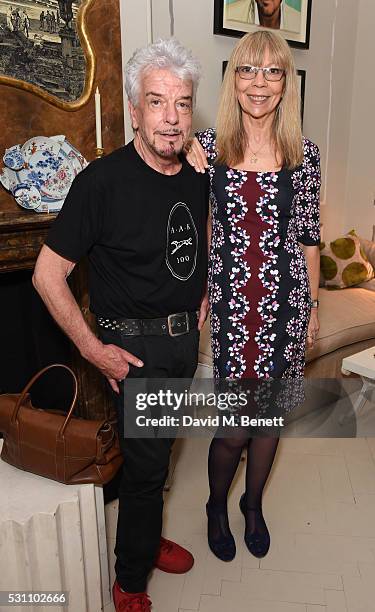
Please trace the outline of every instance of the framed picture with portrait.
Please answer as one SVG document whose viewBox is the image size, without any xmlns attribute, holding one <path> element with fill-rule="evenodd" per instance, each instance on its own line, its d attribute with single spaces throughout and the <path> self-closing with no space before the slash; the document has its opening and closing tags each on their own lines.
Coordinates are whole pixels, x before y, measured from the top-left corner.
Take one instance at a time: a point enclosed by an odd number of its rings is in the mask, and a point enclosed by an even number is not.
<svg viewBox="0 0 375 612">
<path fill-rule="evenodd" d="M 304 113 L 305 93 L 306 71 L 304 70 L 297 70 L 297 77 L 300 95 L 301 105 L 301 116 L 302 126 L 303 124 Z M 222 78 L 224 77 L 225 71 L 227 67 L 228 61 L 223 61 L 222 64 Z"/>
<path fill-rule="evenodd" d="M 309 48 L 311 14 L 312 0 L 214 0 L 214 34 L 238 37 L 261 28 L 276 30 L 284 37 L 291 46 L 305 49 Z"/>
</svg>

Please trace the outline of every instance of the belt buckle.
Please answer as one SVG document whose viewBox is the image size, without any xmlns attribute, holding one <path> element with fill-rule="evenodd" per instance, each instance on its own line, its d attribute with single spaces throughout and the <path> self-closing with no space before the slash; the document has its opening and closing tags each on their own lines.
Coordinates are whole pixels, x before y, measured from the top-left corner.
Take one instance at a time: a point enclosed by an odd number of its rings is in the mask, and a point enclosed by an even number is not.
<svg viewBox="0 0 375 612">
<path fill-rule="evenodd" d="M 176 313 L 172 314 L 167 317 L 168 329 L 169 335 L 173 337 L 174 337 L 186 334 L 190 331 L 189 320 L 188 312 L 183 312 L 185 313 Z M 175 317 L 184 317 L 183 321 L 186 327 L 187 328 L 183 331 L 179 332 L 174 332 L 172 329 L 172 319 Z"/>
</svg>

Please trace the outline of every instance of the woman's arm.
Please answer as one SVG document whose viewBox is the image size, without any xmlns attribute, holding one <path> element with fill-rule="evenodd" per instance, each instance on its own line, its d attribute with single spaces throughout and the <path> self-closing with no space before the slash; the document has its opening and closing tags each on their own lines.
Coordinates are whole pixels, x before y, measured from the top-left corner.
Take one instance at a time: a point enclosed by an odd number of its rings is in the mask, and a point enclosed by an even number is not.
<svg viewBox="0 0 375 612">
<path fill-rule="evenodd" d="M 319 246 L 310 246 L 302 245 L 304 253 L 307 266 L 308 273 L 310 285 L 311 295 L 311 300 L 317 300 L 318 298 L 319 283 L 320 273 L 320 253 Z"/>
<path fill-rule="evenodd" d="M 312 300 L 316 300 L 318 296 L 320 265 L 320 253 L 319 249 L 320 239 L 320 187 L 321 183 L 320 156 L 318 147 L 308 140 L 304 138 L 304 161 L 299 180 L 299 187 L 296 196 L 296 205 L 295 210 L 297 229 L 297 239 L 302 247 L 306 261 Z M 307 348 L 311 348 L 314 344 L 319 330 L 318 308 L 312 306 L 307 334 Z"/>
<path fill-rule="evenodd" d="M 317 300 L 318 298 L 320 266 L 320 255 L 319 246 L 310 246 L 302 245 L 306 261 L 312 300 Z M 319 331 L 318 308 L 316 307 L 312 307 L 310 317 L 307 334 L 307 347 L 310 348 L 313 346 Z"/>
</svg>

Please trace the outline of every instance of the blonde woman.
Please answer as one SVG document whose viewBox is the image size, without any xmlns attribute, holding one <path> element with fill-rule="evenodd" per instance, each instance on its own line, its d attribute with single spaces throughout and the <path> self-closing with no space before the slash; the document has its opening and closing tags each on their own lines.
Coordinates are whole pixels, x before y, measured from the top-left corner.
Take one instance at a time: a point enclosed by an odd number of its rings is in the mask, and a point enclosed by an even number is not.
<svg viewBox="0 0 375 612">
<path fill-rule="evenodd" d="M 305 346 L 313 346 L 319 328 L 318 313 L 319 249 L 320 236 L 319 209 L 320 169 L 318 147 L 301 135 L 300 106 L 294 62 L 289 47 L 278 33 L 259 30 L 242 38 L 234 49 L 226 70 L 218 112 L 217 128 L 200 132 L 191 147 L 188 158 L 198 171 L 208 167 L 211 180 L 212 232 L 209 279 L 212 343 L 215 378 L 244 379 L 298 378 L 304 376 Z M 233 559 L 236 551 L 227 516 L 227 497 L 244 445 L 247 449 L 246 488 L 239 505 L 246 521 L 245 540 L 250 552 L 259 558 L 267 554 L 270 538 L 262 510 L 262 493 L 273 463 L 279 438 L 269 437 L 250 438 L 246 435 L 230 439 L 216 436 L 211 443 L 209 455 L 209 473 L 210 495 L 207 505 L 209 546 L 216 556 L 227 561 Z"/>
</svg>

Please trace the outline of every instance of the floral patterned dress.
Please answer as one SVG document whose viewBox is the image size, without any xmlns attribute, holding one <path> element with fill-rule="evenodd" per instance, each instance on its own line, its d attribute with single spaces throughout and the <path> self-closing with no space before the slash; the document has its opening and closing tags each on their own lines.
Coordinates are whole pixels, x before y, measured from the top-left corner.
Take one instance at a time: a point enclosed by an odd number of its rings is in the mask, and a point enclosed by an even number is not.
<svg viewBox="0 0 375 612">
<path fill-rule="evenodd" d="M 212 238 L 210 258 L 209 281 L 214 378 L 255 378 L 266 379 L 303 377 L 305 361 L 305 343 L 310 311 L 310 289 L 305 258 L 299 242 L 305 245 L 320 245 L 319 205 L 320 177 L 319 149 L 311 141 L 304 139 L 304 163 L 293 171 L 283 168 L 278 172 L 258 172 L 238 170 L 225 166 L 215 165 L 216 150 L 214 129 L 209 129 L 197 134 L 208 158 L 211 190 L 212 220 Z"/>
</svg>

